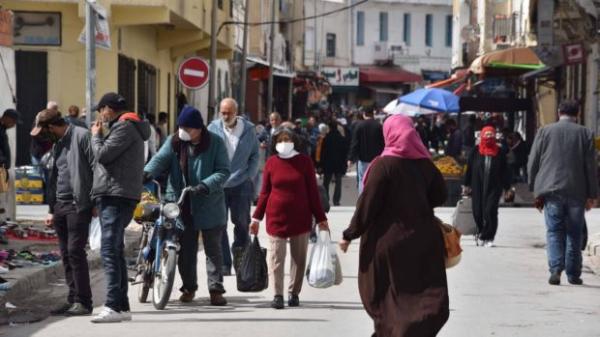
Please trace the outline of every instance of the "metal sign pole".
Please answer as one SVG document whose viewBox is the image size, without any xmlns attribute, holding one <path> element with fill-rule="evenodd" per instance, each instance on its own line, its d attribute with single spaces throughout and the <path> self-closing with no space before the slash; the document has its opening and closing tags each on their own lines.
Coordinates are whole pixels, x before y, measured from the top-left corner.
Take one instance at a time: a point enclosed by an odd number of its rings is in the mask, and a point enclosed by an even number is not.
<svg viewBox="0 0 600 337">
<path fill-rule="evenodd" d="M 210 57 L 209 82 L 209 102 L 207 119 L 207 123 L 210 123 L 214 117 L 216 110 L 216 76 L 217 46 L 218 42 L 217 37 L 218 5 L 218 0 L 212 0 L 211 25 L 211 34 Z"/>
<path fill-rule="evenodd" d="M 96 84 L 96 37 L 95 39 L 96 14 L 92 5 L 91 2 L 95 2 L 95 0 L 88 0 L 86 3 L 86 111 L 86 123 L 89 127 L 92 122 L 92 114 L 96 113 L 92 110 L 94 105 Z"/>
<path fill-rule="evenodd" d="M 273 107 L 273 84 L 274 79 L 273 77 L 274 55 L 275 29 L 275 9 L 276 5 L 275 0 L 271 0 L 271 13 L 270 34 L 269 67 L 268 89 L 267 100 L 267 114 L 274 112 Z"/>
<path fill-rule="evenodd" d="M 243 48 L 241 64 L 241 83 L 239 109 L 239 114 L 246 114 L 246 104 L 247 67 L 247 63 L 246 59 L 248 50 L 248 30 L 249 10 L 249 6 L 250 0 L 245 0 L 244 11 L 244 16 L 243 39 Z"/>
</svg>

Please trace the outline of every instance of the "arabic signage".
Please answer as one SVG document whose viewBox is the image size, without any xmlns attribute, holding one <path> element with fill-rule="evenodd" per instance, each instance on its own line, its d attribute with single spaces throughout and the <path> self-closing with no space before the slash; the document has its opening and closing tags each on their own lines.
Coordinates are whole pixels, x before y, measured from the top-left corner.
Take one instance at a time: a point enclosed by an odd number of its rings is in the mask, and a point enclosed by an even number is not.
<svg viewBox="0 0 600 337">
<path fill-rule="evenodd" d="M 0 46 L 4 46 L 9 47 L 13 45 L 13 13 L 8 10 L 4 10 L 0 9 Z"/>
<path fill-rule="evenodd" d="M 324 67 L 321 71 L 322 75 L 327 79 L 332 86 L 359 86 L 359 68 L 355 67 Z"/>
<path fill-rule="evenodd" d="M 13 21 L 13 40 L 15 45 L 53 46 L 60 46 L 62 42 L 61 37 L 61 29 L 62 25 L 60 12 L 31 12 L 15 11 Z"/>
</svg>

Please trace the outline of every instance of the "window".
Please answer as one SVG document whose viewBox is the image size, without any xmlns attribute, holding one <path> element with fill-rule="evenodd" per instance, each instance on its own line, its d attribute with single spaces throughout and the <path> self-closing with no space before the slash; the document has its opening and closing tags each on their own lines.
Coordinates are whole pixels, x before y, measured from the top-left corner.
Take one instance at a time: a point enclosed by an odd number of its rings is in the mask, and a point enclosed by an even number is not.
<svg viewBox="0 0 600 337">
<path fill-rule="evenodd" d="M 218 7 L 221 11 L 222 9 L 223 11 L 223 0 L 219 0 L 217 1 Z"/>
<path fill-rule="evenodd" d="M 452 15 L 447 15 L 446 18 L 446 47 L 451 47 L 452 45 L 453 23 L 453 19 Z"/>
<path fill-rule="evenodd" d="M 137 65 L 137 112 L 143 115 L 152 114 L 156 115 L 157 87 L 157 73 L 156 68 L 151 65 L 140 60 L 138 60 Z"/>
<path fill-rule="evenodd" d="M 383 42 L 388 41 L 388 13 L 386 12 L 380 12 L 379 15 L 380 34 L 380 38 L 378 39 Z"/>
<path fill-rule="evenodd" d="M 363 11 L 358 11 L 357 14 L 357 40 L 356 42 L 358 46 L 363 46 L 365 41 L 365 30 L 364 32 L 365 26 L 365 15 Z"/>
<path fill-rule="evenodd" d="M 433 15 L 429 14 L 426 15 L 426 20 L 425 25 L 426 23 L 425 30 L 425 45 L 428 47 L 432 47 L 433 33 Z"/>
<path fill-rule="evenodd" d="M 231 18 L 233 17 L 233 13 L 234 5 L 233 0 L 230 0 L 229 3 L 229 17 Z"/>
<path fill-rule="evenodd" d="M 406 45 L 409 46 L 411 42 L 411 15 L 410 13 L 406 13 L 404 14 L 403 27 L 403 40 Z"/>
<path fill-rule="evenodd" d="M 328 33 L 327 32 L 326 39 L 326 56 L 329 57 L 335 57 L 336 55 L 336 34 Z"/>
<path fill-rule="evenodd" d="M 136 69 L 135 60 L 119 53 L 118 60 L 118 89 L 119 93 L 125 98 L 127 105 L 127 109 L 131 111 L 135 111 L 135 77 Z"/>
</svg>

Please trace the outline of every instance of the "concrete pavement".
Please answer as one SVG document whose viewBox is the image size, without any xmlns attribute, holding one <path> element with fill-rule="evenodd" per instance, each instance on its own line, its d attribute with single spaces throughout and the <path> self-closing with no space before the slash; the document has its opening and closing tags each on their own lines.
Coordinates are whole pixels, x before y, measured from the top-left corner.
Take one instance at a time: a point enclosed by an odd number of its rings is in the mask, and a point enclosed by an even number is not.
<svg viewBox="0 0 600 337">
<path fill-rule="evenodd" d="M 583 276 L 585 286 L 568 286 L 564 277 L 562 286 L 554 287 L 547 284 L 548 273 L 544 247 L 545 235 L 542 216 L 535 209 L 500 209 L 500 225 L 496 248 L 483 248 L 475 247 L 470 236 L 463 239 L 464 256 L 460 265 L 448 271 L 451 317 L 439 336 L 445 337 L 480 336 L 545 336 L 552 337 L 567 336 L 590 337 L 600 335 L 600 305 L 597 299 L 600 280 L 587 267 Z M 136 300 L 136 288 L 129 290 L 134 317 L 132 322 L 112 325 L 93 325 L 88 318 L 55 318 L 31 325 L 0 328 L 6 336 L 25 337 L 113 336 L 117 335 L 130 337 L 174 335 L 181 336 L 291 336 L 371 336 L 372 322 L 363 310 L 357 287 L 358 243 L 354 242 L 348 254 L 340 256 L 345 279 L 342 285 L 322 290 L 305 286 L 301 295 L 302 307 L 278 311 L 268 308 L 272 295 L 272 289 L 259 293 L 240 293 L 236 291 L 234 276 L 226 278 L 227 297 L 230 303 L 229 307 L 217 308 L 208 306 L 203 255 L 201 251 L 199 262 L 200 289 L 195 302 L 190 305 L 181 305 L 177 300 L 179 293 L 175 290 L 166 311 L 155 311 L 151 304 L 139 304 Z M 338 240 L 352 215 L 353 207 L 334 207 L 329 215 L 334 240 Z M 594 210 L 587 215 L 591 233 L 600 232 L 600 210 Z M 95 303 L 100 305 L 104 291 L 104 285 L 100 274 L 93 277 L 99 281 L 94 285 Z M 344 204 L 350 203 L 352 182 L 346 180 Z M 445 220 L 450 220 L 452 209 L 437 209 L 438 215 Z M 267 240 L 261 227 L 261 243 L 266 246 Z"/>
</svg>

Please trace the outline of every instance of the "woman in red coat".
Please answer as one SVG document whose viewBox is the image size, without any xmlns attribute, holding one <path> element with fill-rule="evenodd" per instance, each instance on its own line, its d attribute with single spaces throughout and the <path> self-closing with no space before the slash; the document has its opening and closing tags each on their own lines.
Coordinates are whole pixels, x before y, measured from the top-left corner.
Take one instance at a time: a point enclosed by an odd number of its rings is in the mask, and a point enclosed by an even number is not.
<svg viewBox="0 0 600 337">
<path fill-rule="evenodd" d="M 270 242 L 270 266 L 275 295 L 271 306 L 276 309 L 283 309 L 284 305 L 283 295 L 284 265 L 286 254 L 286 249 L 288 238 L 290 243 L 291 265 L 288 303 L 290 307 L 299 306 L 299 294 L 301 290 L 305 270 L 309 236 L 311 230 L 313 216 L 322 230 L 328 229 L 327 219 L 321 205 L 315 174 L 315 170 L 311 158 L 298 152 L 299 141 L 296 135 L 292 130 L 284 128 L 277 131 L 273 136 L 271 153 L 275 154 L 268 159 L 264 167 L 262 188 L 250 228 L 251 234 L 258 234 L 259 224 L 266 212 L 267 222 L 266 227 Z"/>
</svg>

